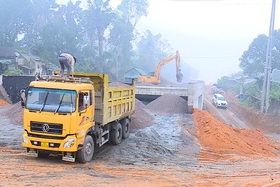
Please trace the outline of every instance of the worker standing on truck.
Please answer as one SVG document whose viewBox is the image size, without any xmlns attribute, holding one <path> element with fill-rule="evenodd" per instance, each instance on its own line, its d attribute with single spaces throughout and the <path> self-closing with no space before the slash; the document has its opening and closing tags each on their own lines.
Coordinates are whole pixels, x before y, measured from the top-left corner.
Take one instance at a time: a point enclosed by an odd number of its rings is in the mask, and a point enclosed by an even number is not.
<svg viewBox="0 0 280 187">
<path fill-rule="evenodd" d="M 61 66 L 60 72 L 62 77 L 64 77 L 64 70 L 66 65 L 67 71 L 67 77 L 65 78 L 69 79 L 70 77 L 70 72 L 72 73 L 72 77 L 73 79 L 74 65 L 76 62 L 76 58 L 73 56 L 67 53 L 62 53 L 62 55 L 61 53 L 59 57 L 58 60 L 59 58 L 60 68 Z"/>
</svg>

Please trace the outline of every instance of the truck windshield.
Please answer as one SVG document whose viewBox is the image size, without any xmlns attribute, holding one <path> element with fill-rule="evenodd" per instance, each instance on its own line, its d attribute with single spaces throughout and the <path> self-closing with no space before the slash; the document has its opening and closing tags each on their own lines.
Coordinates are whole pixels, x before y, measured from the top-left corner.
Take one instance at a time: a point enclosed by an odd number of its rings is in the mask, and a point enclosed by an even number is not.
<svg viewBox="0 0 280 187">
<path fill-rule="evenodd" d="M 30 87 L 27 92 L 26 99 L 26 108 L 30 110 L 40 111 L 47 111 L 57 113 L 71 113 L 75 111 L 76 109 L 76 91 L 72 90 L 51 89 L 45 88 L 38 88 Z"/>
</svg>

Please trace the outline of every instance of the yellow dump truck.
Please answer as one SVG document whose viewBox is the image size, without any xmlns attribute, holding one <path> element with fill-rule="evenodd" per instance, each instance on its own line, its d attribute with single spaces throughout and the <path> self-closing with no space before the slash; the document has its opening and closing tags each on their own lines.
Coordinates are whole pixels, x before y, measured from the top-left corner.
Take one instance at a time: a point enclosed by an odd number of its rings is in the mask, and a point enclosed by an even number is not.
<svg viewBox="0 0 280 187">
<path fill-rule="evenodd" d="M 134 80 L 131 84 L 117 83 L 109 83 L 109 77 L 105 74 L 94 74 L 74 73 L 74 80 L 65 80 L 58 76 L 50 76 L 44 77 L 30 83 L 28 89 L 25 91 L 26 99 L 23 116 L 24 130 L 22 137 L 22 146 L 26 148 L 27 154 L 43 158 L 47 157 L 51 154 L 61 154 L 64 161 L 69 161 L 73 162 L 78 161 L 84 163 L 91 160 L 95 149 L 102 146 L 107 142 L 116 145 L 129 136 L 131 117 L 135 110 L 135 84 Z"/>
</svg>

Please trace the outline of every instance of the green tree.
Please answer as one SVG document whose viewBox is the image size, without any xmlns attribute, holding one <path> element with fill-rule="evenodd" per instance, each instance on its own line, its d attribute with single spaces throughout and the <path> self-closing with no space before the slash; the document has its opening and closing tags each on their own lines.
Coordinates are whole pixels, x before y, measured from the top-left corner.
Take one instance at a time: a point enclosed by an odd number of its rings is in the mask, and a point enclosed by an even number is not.
<svg viewBox="0 0 280 187">
<path fill-rule="evenodd" d="M 30 6 L 28 11 L 30 15 L 31 15 L 29 20 L 28 21 L 28 28 L 24 34 L 24 37 L 20 43 L 23 46 L 30 48 L 34 47 L 36 44 L 41 38 L 41 33 L 44 28 L 45 25 L 51 23 L 56 22 L 56 16 L 57 10 L 59 6 L 56 4 L 55 0 L 42 1 L 40 0 L 29 0 L 30 3 L 31 1 L 31 6 Z"/>
<path fill-rule="evenodd" d="M 67 51 L 73 53 L 79 49 L 82 44 L 83 37 L 82 34 L 83 32 L 81 23 L 82 15 L 82 10 L 80 7 L 80 1 L 77 1 L 74 5 L 70 0 L 67 5 L 68 6 L 62 5 L 57 12 L 57 14 L 59 14 L 59 18 L 58 23 L 62 25 L 62 32 L 61 36 L 63 39 L 63 43 L 61 43 L 61 49 L 56 52 L 60 53 L 64 51 Z"/>
<path fill-rule="evenodd" d="M 258 37 L 253 40 L 248 49 L 244 53 L 243 51 L 242 57 L 238 60 L 240 60 L 240 64 L 239 65 L 241 69 L 243 69 L 244 74 L 253 77 L 259 77 L 264 71 L 264 67 L 266 56 L 267 40 L 267 36 L 263 35 L 259 35 Z"/>
<path fill-rule="evenodd" d="M 263 76 L 265 63 L 266 59 L 267 43 L 268 39 L 266 35 L 262 34 L 253 40 L 248 49 L 243 53 L 241 58 L 239 59 L 240 61 L 240 65 L 239 63 L 240 68 L 244 71 L 244 74 L 254 78 Z M 272 48 L 273 48 L 272 52 L 271 65 L 272 70 L 276 68 L 280 70 L 280 64 L 278 63 L 280 56 L 280 30 L 275 30 L 273 34 L 273 44 Z"/>
<path fill-rule="evenodd" d="M 218 87 L 222 88 L 225 91 L 231 91 L 235 93 L 235 94 L 239 94 L 240 90 L 241 85 L 242 87 L 243 81 L 242 79 L 237 81 L 235 81 L 232 77 L 226 76 L 224 76 L 220 78 L 217 81 L 217 83 Z"/>
<path fill-rule="evenodd" d="M 50 61 L 57 65 L 58 65 L 57 59 L 58 55 L 62 52 L 68 52 L 76 56 L 76 54 L 80 54 L 81 49 L 79 48 L 82 38 L 82 28 L 79 24 L 79 20 L 81 12 L 81 8 L 79 8 L 79 1 L 74 4 L 70 1 L 67 6 L 64 5 L 60 6 L 53 16 L 57 17 L 56 19 L 47 23 L 43 25 L 40 31 L 40 36 L 33 46 L 33 51 L 43 59 L 47 59 L 44 61 Z M 81 59 L 79 56 L 77 59 Z"/>
<path fill-rule="evenodd" d="M 110 51 L 113 55 L 113 62 L 112 62 L 115 68 L 115 73 L 116 79 L 119 79 L 119 72 L 122 76 L 129 68 L 131 63 L 130 64 L 132 53 L 132 42 L 134 37 L 133 32 L 133 28 L 130 22 L 125 22 L 127 21 L 121 18 L 117 17 L 116 17 L 112 25 L 114 25 L 113 26 L 110 32 L 109 44 L 110 46 Z M 122 70 L 122 72 L 119 71 Z M 123 68 L 118 68 L 121 67 Z"/>
<path fill-rule="evenodd" d="M 245 51 L 240 59 L 240 68 L 243 69 L 245 75 L 249 75 L 251 77 L 255 78 L 257 81 L 249 85 L 246 89 L 246 93 L 249 97 L 260 98 L 262 87 L 263 78 L 266 58 L 267 46 L 268 37 L 263 34 L 255 38 L 246 51 Z M 280 30 L 275 30 L 273 33 L 272 54 L 271 59 L 271 71 L 274 69 L 280 69 L 279 58 L 280 60 Z M 270 89 L 270 101 L 274 102 L 276 101 L 280 101 L 279 83 L 272 83 Z M 256 105 L 254 105 L 259 107 L 259 103 Z"/>
<path fill-rule="evenodd" d="M 110 31 L 109 46 L 110 44 L 110 53 L 113 53 L 115 72 L 116 79 L 119 80 L 119 73 L 122 77 L 125 72 L 133 66 L 131 62 L 133 55 L 133 50 L 132 43 L 135 39 L 134 35 L 135 27 L 140 18 L 147 15 L 147 10 L 148 4 L 146 0 L 140 0 L 142 1 L 134 0 L 123 0 L 117 8 L 112 24 L 112 28 Z"/>
<path fill-rule="evenodd" d="M 137 53 L 138 59 L 135 60 L 138 67 L 142 69 L 146 72 L 150 72 L 154 71 L 158 63 L 163 59 L 167 57 L 170 53 L 172 49 L 171 45 L 160 35 L 162 34 L 153 35 L 151 31 L 147 30 L 140 38 L 139 42 L 137 44 Z"/>
<path fill-rule="evenodd" d="M 147 10 L 149 5 L 147 0 L 122 0 L 121 4 L 118 7 L 119 12 L 120 16 L 126 22 L 130 22 L 132 25 L 134 29 L 141 17 L 146 16 L 147 16 Z"/>
<path fill-rule="evenodd" d="M 30 11 L 30 9 L 32 10 L 32 5 L 30 0 L 0 0 L 0 5 L 1 3 L 0 10 L 0 46 L 11 47 L 16 47 L 17 41 L 18 43 L 18 36 L 27 32 L 30 22 L 32 15 L 32 11 Z"/>
<path fill-rule="evenodd" d="M 85 28 L 86 34 L 90 43 L 91 48 L 94 49 L 94 44 L 97 43 L 98 47 L 98 53 L 99 57 L 97 62 L 99 67 L 100 66 L 103 68 L 103 56 L 104 46 L 103 46 L 105 39 L 106 41 L 106 36 L 105 32 L 111 24 L 113 18 L 113 14 L 114 14 L 111 7 L 110 6 L 110 0 L 102 1 L 104 0 L 88 0 L 87 3 L 87 7 L 84 13 L 85 13 L 85 18 L 83 24 Z"/>
</svg>

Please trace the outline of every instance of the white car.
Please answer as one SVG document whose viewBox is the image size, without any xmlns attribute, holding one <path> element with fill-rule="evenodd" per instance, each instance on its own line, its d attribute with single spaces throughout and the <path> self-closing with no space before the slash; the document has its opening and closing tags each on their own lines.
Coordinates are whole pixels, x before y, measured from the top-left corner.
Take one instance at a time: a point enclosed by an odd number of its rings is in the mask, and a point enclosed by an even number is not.
<svg viewBox="0 0 280 187">
<path fill-rule="evenodd" d="M 225 98 L 225 97 L 220 94 L 214 94 L 212 99 L 212 103 L 218 108 L 218 107 L 227 108 L 228 104 Z"/>
</svg>

